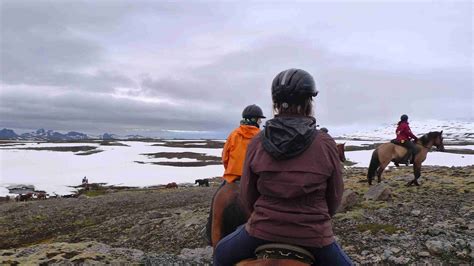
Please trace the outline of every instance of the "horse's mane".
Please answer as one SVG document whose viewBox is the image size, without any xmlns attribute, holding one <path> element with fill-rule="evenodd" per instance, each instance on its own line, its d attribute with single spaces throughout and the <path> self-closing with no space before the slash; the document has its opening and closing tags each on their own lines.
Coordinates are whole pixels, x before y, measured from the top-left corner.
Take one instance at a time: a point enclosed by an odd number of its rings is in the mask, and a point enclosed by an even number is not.
<svg viewBox="0 0 474 266">
<path fill-rule="evenodd" d="M 426 146 L 430 141 L 434 139 L 440 135 L 440 132 L 434 131 L 432 132 L 428 132 L 430 133 L 425 134 L 420 138 L 419 139 L 422 143 L 423 146 Z"/>
</svg>

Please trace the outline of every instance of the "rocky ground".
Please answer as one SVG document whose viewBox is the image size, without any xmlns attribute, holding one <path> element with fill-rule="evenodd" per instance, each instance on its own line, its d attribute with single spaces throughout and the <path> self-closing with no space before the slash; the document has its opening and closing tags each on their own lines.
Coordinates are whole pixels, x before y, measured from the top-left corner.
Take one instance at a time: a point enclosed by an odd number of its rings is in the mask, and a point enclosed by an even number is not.
<svg viewBox="0 0 474 266">
<path fill-rule="evenodd" d="M 83 195 L 78 198 L 60 199 L 26 202 L 11 202 L 0 204 L 0 264 L 31 263 L 86 262 L 160 264 L 180 263 L 203 264 L 210 263 L 212 252 L 203 239 L 203 230 L 207 217 L 209 202 L 219 182 L 214 182 L 212 187 L 181 187 L 177 189 L 146 189 L 110 190 L 93 197 Z M 359 264 L 385 263 L 390 264 L 431 263 L 474 264 L 474 167 L 451 168 L 443 167 L 426 167 L 423 171 L 422 185 L 418 187 L 405 187 L 406 182 L 413 176 L 409 167 L 387 169 L 383 184 L 370 188 L 364 181 L 367 168 L 346 168 L 345 173 L 346 190 L 343 209 L 334 217 L 334 226 L 338 241 L 354 261 Z"/>
</svg>

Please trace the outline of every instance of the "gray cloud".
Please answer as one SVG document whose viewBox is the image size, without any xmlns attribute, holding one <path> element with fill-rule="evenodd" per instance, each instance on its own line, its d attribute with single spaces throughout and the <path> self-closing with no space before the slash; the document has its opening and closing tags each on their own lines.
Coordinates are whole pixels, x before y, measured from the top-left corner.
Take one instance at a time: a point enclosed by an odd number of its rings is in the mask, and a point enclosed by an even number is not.
<svg viewBox="0 0 474 266">
<path fill-rule="evenodd" d="M 472 119 L 472 11 L 470 2 L 445 3 L 383 4 L 301 3 L 297 5 L 281 3 L 223 4 L 205 3 L 157 3 L 146 1 L 91 2 L 85 1 L 1 1 L 0 49 L 0 125 L 17 128 L 42 127 L 65 130 L 128 132 L 136 129 L 151 130 L 197 130 L 226 132 L 237 125 L 242 108 L 253 103 L 261 105 L 267 116 L 271 116 L 270 83 L 277 72 L 290 67 L 300 67 L 312 73 L 321 92 L 315 102 L 317 119 L 324 125 L 339 125 L 351 123 L 378 123 L 396 120 L 400 113 L 409 113 L 413 118 Z"/>
</svg>

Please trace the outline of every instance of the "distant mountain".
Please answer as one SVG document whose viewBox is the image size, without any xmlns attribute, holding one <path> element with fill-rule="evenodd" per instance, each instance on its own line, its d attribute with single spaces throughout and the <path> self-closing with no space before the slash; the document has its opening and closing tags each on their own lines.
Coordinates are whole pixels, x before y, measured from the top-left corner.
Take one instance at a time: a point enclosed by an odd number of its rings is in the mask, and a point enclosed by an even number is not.
<svg viewBox="0 0 474 266">
<path fill-rule="evenodd" d="M 18 135 L 11 129 L 3 128 L 5 129 L 0 130 L 0 140 L 22 140 L 45 141 L 64 141 L 85 140 L 92 139 L 115 140 L 140 139 L 144 139 L 145 137 L 138 135 L 131 135 L 121 136 L 110 133 L 105 133 L 101 135 L 89 135 L 84 133 L 73 131 L 64 134 L 56 131 L 50 130 L 46 130 L 42 128 L 36 130 L 36 131 L 25 133 Z"/>
<path fill-rule="evenodd" d="M 4 128 L 5 129 L 0 130 L 0 139 L 16 139 L 18 136 L 13 130 Z"/>
<path fill-rule="evenodd" d="M 116 135 L 107 133 L 105 133 L 102 135 L 102 139 L 105 140 L 111 140 L 118 139 L 120 138 Z"/>
<path fill-rule="evenodd" d="M 140 135 L 127 135 L 126 134 L 125 139 L 143 139 L 148 138 Z"/>
<path fill-rule="evenodd" d="M 0 139 L 19 140 L 25 140 L 46 141 L 64 141 L 77 140 L 81 140 L 92 139 L 86 134 L 72 131 L 65 134 L 51 130 L 46 130 L 41 128 L 35 131 L 18 135 L 14 131 L 10 129 L 6 129 L 0 130 Z"/>
</svg>

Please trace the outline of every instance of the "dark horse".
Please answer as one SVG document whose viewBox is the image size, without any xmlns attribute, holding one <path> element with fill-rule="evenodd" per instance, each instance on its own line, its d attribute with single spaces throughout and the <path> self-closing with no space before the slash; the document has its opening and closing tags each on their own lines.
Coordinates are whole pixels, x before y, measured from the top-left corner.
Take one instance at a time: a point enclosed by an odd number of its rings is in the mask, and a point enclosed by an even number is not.
<svg viewBox="0 0 474 266">
<path fill-rule="evenodd" d="M 243 207 L 241 206 L 240 197 L 240 187 L 239 183 L 229 183 L 225 182 L 218 190 L 214 196 L 212 203 L 211 210 L 210 221 L 207 226 L 206 231 L 206 235 L 211 245 L 215 248 L 219 240 L 231 233 L 240 225 L 245 223 L 251 214 L 245 212 Z M 337 144 L 337 148 L 340 161 L 343 162 L 346 160 L 344 152 L 344 144 Z"/>
<path fill-rule="evenodd" d="M 407 150 L 405 147 L 391 143 L 384 143 L 377 147 L 373 153 L 369 166 L 367 177 L 370 186 L 376 171 L 377 173 L 378 181 L 380 184 L 383 171 L 390 162 L 401 163 L 406 154 Z M 421 165 L 425 160 L 430 149 L 435 145 L 439 151 L 444 151 L 442 132 L 438 132 L 434 131 L 424 135 L 416 141 L 416 146 L 419 151 L 415 156 L 413 165 L 414 173 L 414 179 L 407 184 L 409 186 L 414 185 L 419 186 L 418 179 L 421 175 Z"/>
<path fill-rule="evenodd" d="M 207 179 L 196 179 L 195 182 L 195 184 L 200 184 L 197 186 L 205 186 L 209 187 L 209 180 Z"/>
<path fill-rule="evenodd" d="M 169 183 L 164 187 L 168 189 L 174 188 L 178 188 L 178 185 L 174 182 L 170 183 Z"/>
</svg>

